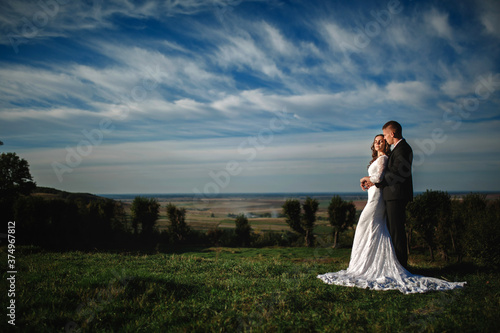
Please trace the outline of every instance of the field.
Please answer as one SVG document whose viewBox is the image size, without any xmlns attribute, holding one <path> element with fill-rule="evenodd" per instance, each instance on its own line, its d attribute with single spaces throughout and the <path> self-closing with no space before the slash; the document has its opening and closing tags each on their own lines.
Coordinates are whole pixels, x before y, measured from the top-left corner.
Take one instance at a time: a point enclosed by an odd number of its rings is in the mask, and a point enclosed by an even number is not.
<svg viewBox="0 0 500 333">
<path fill-rule="evenodd" d="M 492 332 L 497 330 L 497 321 L 500 311 L 499 296 L 500 284 L 499 273 L 486 271 L 468 264 L 456 265 L 430 264 L 424 255 L 413 255 L 412 272 L 459 281 L 467 281 L 467 287 L 460 290 L 410 295 L 404 295 L 397 291 L 372 291 L 361 289 L 326 285 L 316 278 L 317 274 L 347 268 L 350 249 L 333 250 L 329 248 L 217 248 L 193 249 L 175 253 L 94 253 L 74 252 L 62 253 L 46 252 L 31 246 L 17 249 L 16 312 L 16 329 L 25 332 L 359 332 L 399 331 L 414 332 L 434 331 L 463 332 Z M 5 333 L 9 327 L 5 314 L 0 330 Z M 4 291 L 1 296 L 4 312 L 8 301 Z M 6 273 L 2 273 L 2 290 L 6 290 Z M 4 248 L 2 258 L 6 257 Z"/>
<path fill-rule="evenodd" d="M 303 200 L 306 196 L 297 195 L 293 196 L 279 195 L 244 195 L 237 195 L 225 196 L 221 198 L 205 198 L 193 200 L 191 197 L 186 197 L 178 196 L 166 198 L 158 197 L 157 199 L 161 206 L 160 213 L 160 217 L 157 223 L 158 229 L 161 231 L 167 229 L 168 221 L 166 215 L 165 206 L 169 203 L 186 209 L 186 223 L 195 230 L 207 230 L 216 228 L 235 228 L 235 216 L 239 214 L 245 214 L 248 218 L 254 232 L 266 231 L 276 231 L 291 230 L 283 217 L 279 217 L 282 212 L 282 206 L 287 199 L 292 197 Z M 333 195 L 317 195 L 313 197 L 319 201 L 319 209 L 317 214 L 316 233 L 332 232 L 327 219 L 327 208 Z M 362 210 L 366 203 L 366 199 L 360 197 L 352 196 L 353 201 L 358 211 Z M 133 198 L 120 199 L 125 205 L 125 210 L 126 214 L 130 215 L 130 208 Z"/>
</svg>

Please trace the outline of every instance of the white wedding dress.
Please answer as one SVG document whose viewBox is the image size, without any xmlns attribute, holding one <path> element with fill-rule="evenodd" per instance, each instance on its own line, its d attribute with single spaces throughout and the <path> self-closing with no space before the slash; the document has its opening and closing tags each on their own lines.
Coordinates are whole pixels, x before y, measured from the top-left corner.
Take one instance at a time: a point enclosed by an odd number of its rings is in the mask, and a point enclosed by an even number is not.
<svg viewBox="0 0 500 333">
<path fill-rule="evenodd" d="M 368 191 L 368 201 L 360 216 L 355 233 L 349 266 L 346 270 L 331 273 L 327 273 L 316 276 L 328 284 L 364 288 L 376 290 L 398 290 L 403 293 L 422 293 L 433 290 L 447 290 L 464 287 L 465 282 L 450 282 L 440 279 L 411 274 L 398 262 L 386 223 L 385 210 L 385 205 L 380 189 L 373 185 Z M 384 155 L 380 157 L 369 166 L 368 173 L 372 182 L 377 183 L 381 181 L 388 157 Z"/>
</svg>

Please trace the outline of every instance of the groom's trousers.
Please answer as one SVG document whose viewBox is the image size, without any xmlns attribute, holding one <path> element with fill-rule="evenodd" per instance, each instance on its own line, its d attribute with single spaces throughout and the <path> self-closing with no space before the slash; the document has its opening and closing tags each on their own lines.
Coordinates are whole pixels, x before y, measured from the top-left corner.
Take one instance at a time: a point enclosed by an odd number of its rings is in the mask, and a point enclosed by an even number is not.
<svg viewBox="0 0 500 333">
<path fill-rule="evenodd" d="M 407 241 L 405 228 L 406 216 L 406 206 L 407 202 L 402 200 L 389 200 L 385 202 L 386 206 L 387 220 L 387 224 L 388 228 L 395 250 L 397 258 L 399 262 L 403 267 L 407 268 L 407 262 L 408 258 L 407 249 Z"/>
</svg>

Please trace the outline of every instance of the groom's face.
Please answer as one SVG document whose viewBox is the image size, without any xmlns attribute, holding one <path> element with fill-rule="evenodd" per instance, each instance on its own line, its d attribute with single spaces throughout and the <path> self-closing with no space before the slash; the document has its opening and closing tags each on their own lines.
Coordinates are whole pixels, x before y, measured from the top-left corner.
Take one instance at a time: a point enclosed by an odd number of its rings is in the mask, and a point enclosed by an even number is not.
<svg viewBox="0 0 500 333">
<path fill-rule="evenodd" d="M 384 137 L 388 144 L 390 145 L 394 144 L 394 132 L 391 127 L 388 127 L 384 129 L 383 130 Z"/>
</svg>

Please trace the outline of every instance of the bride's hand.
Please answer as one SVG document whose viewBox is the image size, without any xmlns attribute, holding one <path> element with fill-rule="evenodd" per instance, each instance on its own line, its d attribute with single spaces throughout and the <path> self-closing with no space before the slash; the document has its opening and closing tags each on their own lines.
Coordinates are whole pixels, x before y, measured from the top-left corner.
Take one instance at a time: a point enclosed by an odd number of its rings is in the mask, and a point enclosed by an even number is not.
<svg viewBox="0 0 500 333">
<path fill-rule="evenodd" d="M 368 177 L 364 177 L 360 179 L 360 186 L 364 192 L 365 191 L 368 190 L 370 187 L 374 185 L 370 180 L 370 178 Z"/>
<path fill-rule="evenodd" d="M 363 191 L 366 191 L 365 184 L 365 182 L 360 182 L 360 186 Z"/>
</svg>

